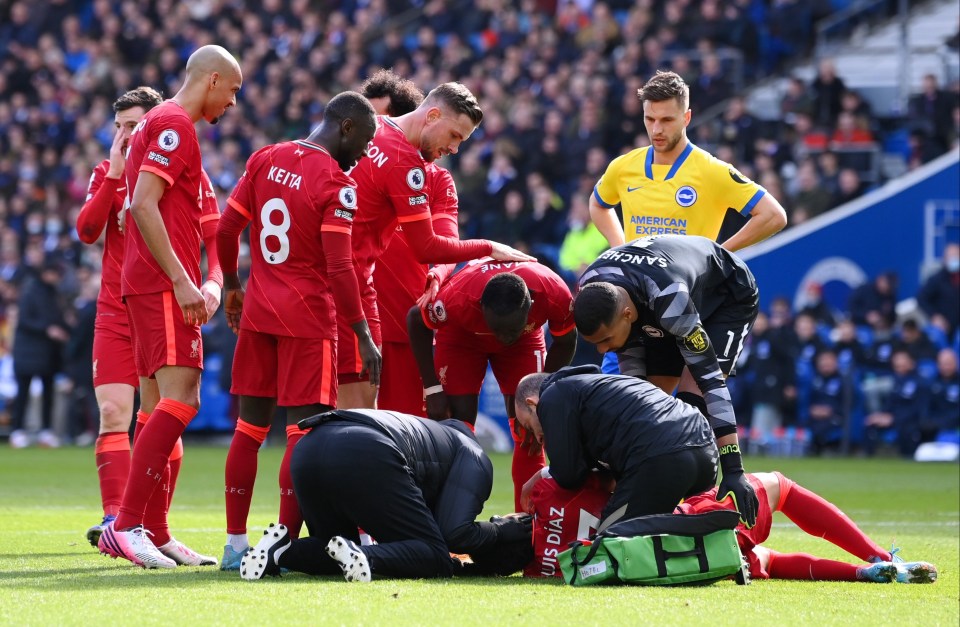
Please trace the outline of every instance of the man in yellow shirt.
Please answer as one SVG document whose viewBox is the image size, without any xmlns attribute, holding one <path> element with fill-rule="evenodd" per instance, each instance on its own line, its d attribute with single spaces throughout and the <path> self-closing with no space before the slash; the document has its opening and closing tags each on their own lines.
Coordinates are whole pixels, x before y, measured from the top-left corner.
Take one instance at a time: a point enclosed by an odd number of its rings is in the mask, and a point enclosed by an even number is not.
<svg viewBox="0 0 960 627">
<path fill-rule="evenodd" d="M 779 202 L 763 188 L 746 178 L 735 168 L 692 144 L 686 136 L 686 127 L 690 124 L 689 89 L 680 76 L 672 72 L 658 72 L 637 92 L 644 109 L 644 123 L 652 145 L 634 150 L 613 160 L 595 187 L 590 199 L 590 217 L 612 248 L 641 237 L 662 234 L 698 235 L 716 240 L 729 209 L 749 218 L 740 230 L 720 244 L 733 252 L 763 240 L 781 230 L 786 224 L 786 214 Z M 619 203 L 623 207 L 622 227 L 613 208 Z"/>
<path fill-rule="evenodd" d="M 692 144 L 686 136 L 686 129 L 690 122 L 689 88 L 681 77 L 673 72 L 658 71 L 638 92 L 644 113 L 644 124 L 652 145 L 634 150 L 613 160 L 595 187 L 589 202 L 591 220 L 613 248 L 638 238 L 669 234 L 697 235 L 717 241 L 729 209 L 747 217 L 746 223 L 734 234 L 720 243 L 727 250 L 736 251 L 761 241 L 780 231 L 786 224 L 786 213 L 777 200 L 763 188 L 745 177 L 734 167 Z M 679 371 L 648 372 L 648 380 L 670 394 L 679 384 L 678 397 L 697 406 L 707 416 L 700 390 L 688 370 Z M 604 373 L 619 373 L 617 356 L 607 352 L 602 365 Z M 622 227 L 613 208 L 621 203 L 624 221 Z"/>
</svg>

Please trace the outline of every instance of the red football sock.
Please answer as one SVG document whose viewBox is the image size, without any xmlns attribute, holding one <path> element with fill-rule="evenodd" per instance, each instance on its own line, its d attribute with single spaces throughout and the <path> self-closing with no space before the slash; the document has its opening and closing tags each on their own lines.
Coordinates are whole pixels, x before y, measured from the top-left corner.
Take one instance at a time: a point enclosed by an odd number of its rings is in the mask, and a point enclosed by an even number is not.
<svg viewBox="0 0 960 627">
<path fill-rule="evenodd" d="M 823 538 L 867 563 L 876 557 L 883 561 L 889 561 L 891 557 L 889 552 L 878 545 L 859 529 L 853 521 L 834 505 L 822 497 L 782 476 L 781 481 L 781 498 L 777 509 L 810 535 Z"/>
<path fill-rule="evenodd" d="M 98 473 L 102 504 L 104 515 L 116 515 L 121 504 L 124 488 L 126 484 L 130 466 L 130 440 L 128 432 L 107 432 L 99 435 L 95 447 L 95 459 Z"/>
<path fill-rule="evenodd" d="M 299 506 L 294 492 L 290 468 L 290 459 L 295 445 L 307 432 L 301 431 L 297 425 L 288 425 L 286 429 L 287 439 L 286 447 L 279 472 L 280 502 L 279 522 L 287 526 L 291 539 L 297 539 L 299 535 L 303 521 Z"/>
<path fill-rule="evenodd" d="M 851 564 L 819 558 L 811 555 L 802 553 L 782 554 L 770 551 L 770 561 L 766 570 L 772 579 L 812 580 L 821 581 L 858 581 L 857 572 L 863 567 Z"/>
<path fill-rule="evenodd" d="M 195 408 L 177 401 L 165 398 L 160 401 L 141 432 L 134 445 L 130 474 L 115 525 L 115 529 L 122 530 L 142 524 L 146 506 L 164 475 L 167 469 L 169 457 L 177 440 L 197 412 Z"/>
<path fill-rule="evenodd" d="M 520 503 L 520 494 L 523 486 L 535 473 L 540 471 L 545 465 L 545 459 L 542 452 L 536 456 L 530 456 L 528 447 L 522 446 L 522 439 L 517 436 L 513 423 L 516 419 L 511 417 L 510 424 L 514 440 L 514 450 L 511 467 L 515 498 L 515 512 L 521 512 Z"/>
<path fill-rule="evenodd" d="M 138 410 L 136 416 L 137 416 L 133 438 L 133 445 L 135 447 L 138 440 L 143 429 L 149 420 L 150 414 L 145 413 L 143 410 Z"/>
<path fill-rule="evenodd" d="M 147 502 L 143 516 L 143 525 L 152 535 L 150 539 L 158 547 L 168 542 L 171 538 L 169 531 L 168 519 L 171 470 L 169 462 L 163 469 L 160 481 Z"/>
<path fill-rule="evenodd" d="M 170 509 L 177 482 L 182 464 L 182 460 L 184 453 L 182 438 L 179 438 L 174 446 L 169 459 L 170 477 L 169 489 L 167 503 L 167 511 Z"/>
<path fill-rule="evenodd" d="M 258 466 L 258 451 L 268 435 L 269 427 L 258 427 L 238 418 L 226 460 L 225 471 L 225 494 L 227 534 L 236 535 L 245 534 L 247 530 L 247 523 Z"/>
</svg>

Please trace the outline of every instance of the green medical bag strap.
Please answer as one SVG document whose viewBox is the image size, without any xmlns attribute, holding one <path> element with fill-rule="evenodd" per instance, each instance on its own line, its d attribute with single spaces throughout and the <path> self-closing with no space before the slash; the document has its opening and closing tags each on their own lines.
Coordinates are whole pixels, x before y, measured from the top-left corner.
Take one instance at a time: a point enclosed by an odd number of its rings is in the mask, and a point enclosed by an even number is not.
<svg viewBox="0 0 960 627">
<path fill-rule="evenodd" d="M 659 577 L 668 577 L 666 562 L 669 558 L 680 557 L 697 556 L 701 574 L 709 571 L 709 565 L 706 553 L 703 536 L 700 535 L 694 536 L 695 545 L 693 549 L 688 551 L 681 551 L 673 552 L 664 550 L 662 540 L 662 536 L 657 535 L 652 538 Z"/>
</svg>

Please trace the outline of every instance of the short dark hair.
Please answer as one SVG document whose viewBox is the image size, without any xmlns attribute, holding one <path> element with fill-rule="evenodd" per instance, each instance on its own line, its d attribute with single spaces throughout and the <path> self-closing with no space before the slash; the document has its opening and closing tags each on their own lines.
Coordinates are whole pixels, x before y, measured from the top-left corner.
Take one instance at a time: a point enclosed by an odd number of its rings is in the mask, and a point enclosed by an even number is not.
<svg viewBox="0 0 960 627">
<path fill-rule="evenodd" d="M 526 285 L 521 277 L 511 272 L 504 272 L 493 277 L 489 280 L 484 288 L 480 301 L 482 307 L 489 310 L 498 317 L 512 315 L 529 306 L 530 300 L 530 295 Z"/>
<path fill-rule="evenodd" d="M 574 318 L 576 327 L 581 334 L 588 335 L 594 334 L 601 325 L 609 325 L 615 316 L 618 308 L 619 300 L 619 295 L 614 285 L 606 282 L 594 282 L 583 286 L 574 299 Z"/>
<path fill-rule="evenodd" d="M 136 107 L 141 107 L 147 112 L 164 101 L 160 92 L 149 86 L 140 86 L 125 93 L 118 98 L 113 104 L 113 110 L 118 113 Z"/>
<path fill-rule="evenodd" d="M 677 101 L 685 112 L 689 107 L 689 87 L 681 76 L 673 72 L 658 70 L 637 93 L 639 100 L 643 103 L 648 101 L 655 102 L 661 102 L 673 99 Z"/>
<path fill-rule="evenodd" d="M 457 82 L 449 82 L 440 85 L 430 91 L 424 100 L 424 103 L 441 104 L 451 110 L 458 115 L 467 115 L 474 125 L 479 125 L 483 118 L 483 112 L 476 98 L 465 85 Z"/>
<path fill-rule="evenodd" d="M 549 373 L 538 372 L 527 375 L 521 379 L 517 386 L 514 396 L 514 399 L 522 403 L 525 398 L 535 395 L 539 396 L 539 391 L 544 381 L 549 376 Z"/>
<path fill-rule="evenodd" d="M 363 83 L 360 91 L 366 98 L 389 98 L 389 103 L 387 113 L 391 116 L 399 116 L 410 112 L 417 108 L 424 99 L 424 94 L 411 80 L 404 78 L 387 69 L 380 69 Z"/>
<path fill-rule="evenodd" d="M 376 114 L 372 104 L 362 94 L 352 91 L 346 91 L 338 94 L 331 99 L 327 104 L 324 110 L 324 118 L 336 122 L 349 119 L 359 122 L 362 118 L 367 117 L 374 119 Z"/>
</svg>

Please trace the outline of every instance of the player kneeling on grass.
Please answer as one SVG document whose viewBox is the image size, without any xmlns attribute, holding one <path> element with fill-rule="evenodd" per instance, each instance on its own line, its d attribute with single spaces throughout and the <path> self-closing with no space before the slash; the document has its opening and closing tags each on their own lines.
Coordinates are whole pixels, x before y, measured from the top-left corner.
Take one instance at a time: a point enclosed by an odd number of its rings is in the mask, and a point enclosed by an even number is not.
<svg viewBox="0 0 960 627">
<path fill-rule="evenodd" d="M 748 561 L 752 578 L 830 581 L 858 581 L 882 583 L 931 583 L 937 579 L 937 567 L 925 562 L 905 562 L 896 555 L 899 549 L 885 550 L 869 537 L 842 511 L 824 498 L 777 472 L 767 473 L 750 473 L 746 475 L 760 499 L 756 524 L 750 528 L 738 524 L 737 536 L 741 551 Z M 564 490 L 552 479 L 537 481 L 535 487 L 527 491 L 526 509 L 534 516 L 534 560 L 524 569 L 527 576 L 560 576 L 555 554 L 573 540 L 588 536 L 610 494 L 610 484 L 600 480 L 599 473 L 594 473 L 578 490 Z M 778 510 L 810 536 L 822 538 L 866 563 L 856 564 L 826 559 L 803 553 L 781 553 L 761 546 L 770 536 L 773 514 Z M 699 514 L 722 509 L 735 510 L 732 499 L 717 501 L 715 488 L 689 498 L 674 509 L 676 514 Z"/>
<path fill-rule="evenodd" d="M 302 420 L 299 426 L 310 429 L 294 449 L 291 464 L 292 482 L 310 537 L 292 540 L 285 525 L 269 525 L 259 543 L 244 555 L 240 568 L 243 579 L 253 580 L 280 573 L 281 568 L 318 575 L 342 573 L 347 581 L 369 581 L 373 578 L 436 578 L 465 573 L 461 562 L 449 553 L 482 555 L 510 545 L 531 545 L 530 517 L 495 518 L 488 522 L 475 522 L 492 490 L 493 466 L 467 425 L 457 419 L 434 422 L 396 412 L 363 409 L 332 411 Z M 377 544 L 360 546 L 358 527 L 377 540 Z"/>
</svg>

